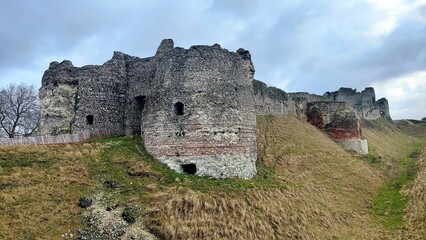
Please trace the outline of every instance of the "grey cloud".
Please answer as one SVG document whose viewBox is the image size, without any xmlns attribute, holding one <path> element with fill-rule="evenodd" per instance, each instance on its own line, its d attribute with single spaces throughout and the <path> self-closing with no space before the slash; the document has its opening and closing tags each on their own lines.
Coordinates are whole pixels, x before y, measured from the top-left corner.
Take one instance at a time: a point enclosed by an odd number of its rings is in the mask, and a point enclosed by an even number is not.
<svg viewBox="0 0 426 240">
<path fill-rule="evenodd" d="M 359 60 L 358 67 L 363 71 L 368 74 L 371 81 L 378 80 L 385 80 L 390 77 L 403 75 L 410 72 L 422 70 L 426 69 L 426 23 L 415 22 L 410 20 L 403 23 L 383 41 L 382 45 L 379 47 L 367 52 L 365 56 Z"/>
<path fill-rule="evenodd" d="M 44 54 L 59 51 L 77 44 L 83 38 L 95 32 L 100 28 L 102 23 L 101 18 L 92 12 L 96 6 L 88 3 L 81 7 L 81 1 L 71 1 L 58 3 L 60 1 L 6 1 L 2 6 L 0 12 L 2 23 L 8 23 L 1 27 L 0 41 L 2 44 L 2 54 L 0 57 L 0 67 L 3 68 L 15 64 L 28 64 L 32 59 Z"/>
</svg>

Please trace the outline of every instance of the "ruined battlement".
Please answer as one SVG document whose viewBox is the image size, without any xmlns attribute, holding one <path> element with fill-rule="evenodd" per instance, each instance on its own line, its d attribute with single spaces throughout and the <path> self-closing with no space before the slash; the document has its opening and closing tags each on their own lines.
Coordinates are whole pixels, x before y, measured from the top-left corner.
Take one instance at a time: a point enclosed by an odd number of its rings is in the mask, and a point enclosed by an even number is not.
<svg viewBox="0 0 426 240">
<path fill-rule="evenodd" d="M 383 98 L 376 102 L 376 97 L 374 89 L 375 88 L 369 87 L 360 92 L 357 92 L 356 89 L 346 88 L 341 88 L 337 91 L 333 92 L 327 92 L 322 96 L 329 101 L 343 101 L 349 103 L 354 109 L 358 119 L 363 118 L 369 120 L 377 119 L 381 117 L 384 117 L 391 120 L 387 99 Z"/>
</svg>

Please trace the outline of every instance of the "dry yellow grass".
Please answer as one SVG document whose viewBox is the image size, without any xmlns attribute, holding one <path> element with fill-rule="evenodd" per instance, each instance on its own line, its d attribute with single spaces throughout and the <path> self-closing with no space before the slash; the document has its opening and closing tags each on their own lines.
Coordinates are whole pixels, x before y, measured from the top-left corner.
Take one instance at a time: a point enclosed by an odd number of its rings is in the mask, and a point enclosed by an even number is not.
<svg viewBox="0 0 426 240">
<path fill-rule="evenodd" d="M 401 130 L 402 131 L 411 136 L 416 137 L 426 137 L 426 121 L 417 122 L 413 122 L 408 120 L 399 120 L 395 121 L 396 124 Z"/>
<path fill-rule="evenodd" d="M 89 179 L 86 164 L 88 159 L 95 156 L 85 154 L 81 152 L 91 151 L 97 146 L 89 144 L 87 146 L 66 144 L 46 146 L 0 147 L 0 158 L 4 166 L 0 170 L 0 239 L 60 239 L 63 233 L 73 233 L 81 225 L 79 216 L 81 209 L 77 206 L 78 200 L 94 182 Z"/>
<path fill-rule="evenodd" d="M 412 147 L 416 139 L 407 136 L 407 134 L 400 130 L 395 125 L 384 119 L 377 119 L 379 120 L 363 121 L 362 124 L 363 130 L 363 135 L 367 138 L 369 146 L 369 151 L 381 158 L 385 163 L 389 164 L 393 161 L 396 161 L 406 156 L 406 155 Z"/>
<path fill-rule="evenodd" d="M 405 228 L 401 231 L 399 237 L 402 239 L 425 239 L 426 233 L 426 147 L 424 147 L 420 159 L 420 169 L 416 178 L 413 184 L 411 184 L 405 192 L 409 196 L 410 200 L 405 211 L 406 211 L 406 224 Z"/>
</svg>

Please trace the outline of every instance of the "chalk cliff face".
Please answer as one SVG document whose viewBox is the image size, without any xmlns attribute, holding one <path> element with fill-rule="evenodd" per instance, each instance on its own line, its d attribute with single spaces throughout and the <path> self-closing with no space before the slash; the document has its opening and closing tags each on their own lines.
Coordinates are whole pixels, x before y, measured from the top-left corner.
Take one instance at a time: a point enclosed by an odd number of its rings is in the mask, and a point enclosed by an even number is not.
<svg viewBox="0 0 426 240">
<path fill-rule="evenodd" d="M 255 162 L 256 158 L 256 124 L 252 85 L 254 70 L 249 52 L 243 49 L 231 52 L 216 44 L 212 46 L 194 46 L 189 49 L 175 48 L 172 40 L 166 38 L 160 45 L 154 57 L 142 58 L 133 57 L 116 51 L 112 59 L 100 66 L 74 67 L 70 61 L 53 62 L 43 76 L 40 96 L 42 103 L 42 117 L 40 129 L 43 134 L 54 134 L 92 130 L 107 130 L 119 134 L 141 133 L 144 137 L 145 146 L 150 153 L 176 171 L 220 178 L 232 177 L 251 178 L 256 174 Z"/>
</svg>

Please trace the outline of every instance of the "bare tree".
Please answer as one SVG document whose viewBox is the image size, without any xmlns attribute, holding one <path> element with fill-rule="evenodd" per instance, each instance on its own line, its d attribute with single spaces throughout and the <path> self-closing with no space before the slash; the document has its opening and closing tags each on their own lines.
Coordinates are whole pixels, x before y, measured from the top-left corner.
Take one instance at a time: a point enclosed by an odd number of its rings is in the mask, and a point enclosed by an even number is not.
<svg viewBox="0 0 426 240">
<path fill-rule="evenodd" d="M 40 105 L 37 93 L 33 85 L 26 85 L 22 83 L 18 85 L 12 84 L 5 88 L 0 90 L 0 136 L 6 136 L 13 139 L 16 136 L 29 136 L 35 133 L 38 127 L 40 112 Z"/>
</svg>

